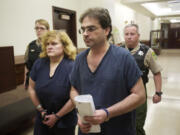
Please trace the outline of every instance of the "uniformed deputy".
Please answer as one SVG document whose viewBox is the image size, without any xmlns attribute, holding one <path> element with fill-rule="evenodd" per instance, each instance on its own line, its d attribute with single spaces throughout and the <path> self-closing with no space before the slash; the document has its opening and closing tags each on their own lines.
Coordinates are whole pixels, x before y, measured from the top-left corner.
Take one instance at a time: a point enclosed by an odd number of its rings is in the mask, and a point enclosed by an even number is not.
<svg viewBox="0 0 180 135">
<path fill-rule="evenodd" d="M 153 74 L 153 76 L 155 84 L 155 93 L 153 97 L 153 103 L 157 103 L 161 101 L 161 94 L 162 96 L 161 87 L 162 83 L 161 72 L 162 68 L 161 67 L 157 62 L 157 57 L 153 50 L 149 47 L 139 42 L 139 37 L 140 37 L 138 25 L 134 24 L 130 24 L 126 26 L 125 25 L 124 32 L 125 45 L 123 45 L 121 46 L 129 50 L 134 57 L 137 63 L 143 74 L 142 78 L 146 90 L 146 83 L 148 82 L 148 78 L 149 68 Z M 136 109 L 136 129 L 137 135 L 145 135 L 145 132 L 143 128 L 145 122 L 147 110 L 147 99 L 146 102 L 142 105 Z M 146 91 L 146 95 L 147 97 L 147 93 Z"/>
<path fill-rule="evenodd" d="M 34 28 L 36 32 L 37 38 L 38 39 L 31 41 L 33 42 L 30 42 L 26 49 L 25 56 L 25 66 L 26 64 L 25 68 L 24 83 L 25 88 L 27 89 L 27 88 L 29 84 L 29 74 L 33 65 L 33 64 L 37 58 L 38 58 L 41 51 L 41 44 L 40 37 L 50 29 L 49 24 L 46 20 L 42 19 L 39 19 L 35 21 L 35 28 Z"/>
</svg>

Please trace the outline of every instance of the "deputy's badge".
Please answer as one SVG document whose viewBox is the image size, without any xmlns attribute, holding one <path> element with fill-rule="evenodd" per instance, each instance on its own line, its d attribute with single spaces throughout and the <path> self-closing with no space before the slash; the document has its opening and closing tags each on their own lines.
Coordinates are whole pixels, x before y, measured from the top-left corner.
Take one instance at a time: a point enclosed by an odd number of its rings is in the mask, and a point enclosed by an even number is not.
<svg viewBox="0 0 180 135">
<path fill-rule="evenodd" d="M 139 56 L 143 56 L 144 55 L 143 51 L 139 51 L 138 54 Z"/>
<path fill-rule="evenodd" d="M 31 48 L 30 52 L 34 52 L 36 50 L 32 49 Z"/>
<path fill-rule="evenodd" d="M 155 52 L 152 52 L 152 56 L 154 60 L 155 59 L 156 61 L 157 57 L 157 54 L 156 56 Z"/>
</svg>

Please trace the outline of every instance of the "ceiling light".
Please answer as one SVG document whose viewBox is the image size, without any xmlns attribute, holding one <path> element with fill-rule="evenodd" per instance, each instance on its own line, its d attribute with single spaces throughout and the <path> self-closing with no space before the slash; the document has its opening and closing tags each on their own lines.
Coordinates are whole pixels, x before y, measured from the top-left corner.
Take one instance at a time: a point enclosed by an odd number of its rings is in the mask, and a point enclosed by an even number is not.
<svg viewBox="0 0 180 135">
<path fill-rule="evenodd" d="M 168 1 L 168 4 L 174 4 L 172 3 L 176 4 L 174 3 L 180 3 L 180 0 L 171 0 L 173 1 Z"/>
<path fill-rule="evenodd" d="M 180 20 L 172 19 L 169 21 L 172 23 L 176 23 L 180 22 Z"/>
<path fill-rule="evenodd" d="M 161 8 L 158 4 L 154 3 L 143 3 L 145 4 L 140 4 L 149 10 L 151 12 L 157 16 L 160 16 L 166 14 L 170 14 L 168 13 L 172 11 L 171 8 L 166 7 L 168 8 Z"/>
</svg>

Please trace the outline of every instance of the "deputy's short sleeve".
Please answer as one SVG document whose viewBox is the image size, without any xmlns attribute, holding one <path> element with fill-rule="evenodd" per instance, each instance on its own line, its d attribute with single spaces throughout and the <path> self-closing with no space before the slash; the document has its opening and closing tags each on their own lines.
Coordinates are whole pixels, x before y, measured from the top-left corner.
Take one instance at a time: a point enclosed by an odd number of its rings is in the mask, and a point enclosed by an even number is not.
<svg viewBox="0 0 180 135">
<path fill-rule="evenodd" d="M 162 67 L 160 65 L 157 60 L 157 56 L 154 51 L 150 48 L 147 53 L 145 57 L 144 64 L 150 69 L 153 74 L 155 74 L 162 71 Z"/>
</svg>

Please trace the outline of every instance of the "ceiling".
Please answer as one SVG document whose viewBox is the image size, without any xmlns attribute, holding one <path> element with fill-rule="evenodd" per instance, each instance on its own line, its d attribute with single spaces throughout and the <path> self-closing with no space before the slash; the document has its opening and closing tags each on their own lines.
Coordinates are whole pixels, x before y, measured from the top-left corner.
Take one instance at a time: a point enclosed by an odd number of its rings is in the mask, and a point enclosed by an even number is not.
<svg viewBox="0 0 180 135">
<path fill-rule="evenodd" d="M 129 7 L 134 10 L 152 18 L 152 19 L 159 18 L 162 20 L 172 22 L 180 22 L 180 0 L 120 0 L 121 3 Z"/>
</svg>

